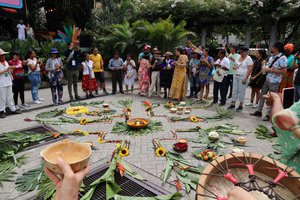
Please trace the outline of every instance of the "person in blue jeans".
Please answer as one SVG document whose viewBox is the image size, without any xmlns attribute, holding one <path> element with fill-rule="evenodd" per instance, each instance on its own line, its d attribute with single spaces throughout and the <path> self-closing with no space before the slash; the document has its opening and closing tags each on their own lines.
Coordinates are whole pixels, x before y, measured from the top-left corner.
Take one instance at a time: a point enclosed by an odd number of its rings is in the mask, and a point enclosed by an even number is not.
<svg viewBox="0 0 300 200">
<path fill-rule="evenodd" d="M 43 64 L 41 61 L 36 58 L 36 55 L 34 51 L 29 51 L 28 53 L 28 57 L 29 57 L 27 61 L 28 69 L 28 78 L 30 82 L 31 86 L 31 91 L 33 102 L 33 103 L 37 104 L 41 104 L 41 100 L 42 101 L 45 100 L 40 97 L 39 96 L 38 90 L 40 86 L 41 82 L 40 72 L 40 68 Z"/>
</svg>

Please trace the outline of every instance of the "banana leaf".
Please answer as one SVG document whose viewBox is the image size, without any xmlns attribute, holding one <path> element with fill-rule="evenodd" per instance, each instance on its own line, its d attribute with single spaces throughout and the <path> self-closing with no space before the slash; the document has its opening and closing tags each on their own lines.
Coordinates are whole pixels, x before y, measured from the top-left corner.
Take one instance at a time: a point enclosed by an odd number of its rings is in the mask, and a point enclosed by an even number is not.
<svg viewBox="0 0 300 200">
<path fill-rule="evenodd" d="M 56 109 L 49 111 L 43 112 L 36 115 L 36 118 L 45 119 L 53 118 L 59 116 L 61 116 L 63 113 L 64 115 L 65 109 L 57 109 L 56 107 Z"/>
<path fill-rule="evenodd" d="M 43 140 L 44 139 L 49 137 L 49 135 L 45 134 L 41 134 L 33 132 L 9 132 L 1 135 L 0 139 L 0 143 L 13 142 L 23 143 L 34 142 L 38 142 Z"/>
<path fill-rule="evenodd" d="M 132 129 L 126 124 L 128 123 L 122 122 L 116 122 L 115 126 L 112 128 L 111 133 L 116 134 L 122 134 L 122 133 L 134 136 L 144 135 L 148 134 L 152 132 L 156 132 L 162 130 L 162 123 L 159 121 L 153 121 L 151 120 L 146 128 L 142 129 L 137 129 L 139 130 L 133 129 Z"/>
<path fill-rule="evenodd" d="M 163 172 L 163 184 L 165 184 L 169 178 L 174 164 L 172 160 L 168 159 L 164 169 Z"/>
<path fill-rule="evenodd" d="M 15 172 L 7 171 L 5 172 L 0 173 L 0 185 L 1 189 L 3 186 L 3 182 L 13 182 L 14 180 L 13 178 L 16 173 Z"/>
<path fill-rule="evenodd" d="M 119 104 L 124 108 L 132 107 L 132 101 L 133 103 L 132 99 L 127 99 L 129 100 L 118 100 L 118 104 Z"/>
<path fill-rule="evenodd" d="M 17 178 L 16 183 L 15 181 L 17 191 L 25 193 L 26 192 L 35 190 L 38 187 L 39 183 L 43 177 L 43 172 L 44 174 L 42 165 L 41 167 L 31 170 L 27 171 Z"/>
<path fill-rule="evenodd" d="M 119 162 L 124 168 L 125 169 L 125 173 L 130 176 L 136 179 L 141 180 L 145 180 L 141 175 L 133 171 L 123 160 L 124 159 L 120 159 Z"/>
<path fill-rule="evenodd" d="M 152 197 L 135 197 L 127 196 L 123 196 L 116 194 L 114 197 L 115 200 L 179 200 L 181 196 L 181 194 L 177 192 L 176 193 L 165 195 L 158 196 Z"/>
<path fill-rule="evenodd" d="M 2 172 L 9 171 L 13 170 L 15 167 L 19 167 L 23 165 L 24 163 L 25 165 L 26 158 L 24 154 L 23 156 L 16 158 L 12 157 L 2 161 L 0 163 L 1 168 L 0 169 L 0 173 Z"/>
</svg>

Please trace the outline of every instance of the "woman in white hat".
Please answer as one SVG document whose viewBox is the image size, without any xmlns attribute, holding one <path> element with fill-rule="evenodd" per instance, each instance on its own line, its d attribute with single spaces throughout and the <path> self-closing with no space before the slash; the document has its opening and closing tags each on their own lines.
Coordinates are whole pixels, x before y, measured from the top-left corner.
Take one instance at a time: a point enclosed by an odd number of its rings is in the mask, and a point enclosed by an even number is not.
<svg viewBox="0 0 300 200">
<path fill-rule="evenodd" d="M 0 51 L 0 116 L 1 118 L 5 118 L 6 117 L 5 110 L 6 107 L 9 107 L 12 113 L 16 114 L 20 114 L 20 110 L 16 110 L 16 108 L 13 101 L 12 86 L 12 77 L 11 72 L 14 68 L 13 66 L 9 66 L 8 62 L 5 61 L 5 55 L 9 53 L 8 52 L 4 52 L 1 48 Z"/>
</svg>

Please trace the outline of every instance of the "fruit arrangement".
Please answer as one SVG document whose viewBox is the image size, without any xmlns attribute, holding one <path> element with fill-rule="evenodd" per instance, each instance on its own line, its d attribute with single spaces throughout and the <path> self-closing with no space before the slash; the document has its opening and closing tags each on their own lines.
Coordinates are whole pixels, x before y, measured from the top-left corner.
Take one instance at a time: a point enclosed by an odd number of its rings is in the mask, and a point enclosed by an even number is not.
<svg viewBox="0 0 300 200">
<path fill-rule="evenodd" d="M 175 106 L 173 102 L 170 101 L 164 105 L 166 108 L 173 108 Z"/>
<path fill-rule="evenodd" d="M 201 159 L 205 161 L 210 161 L 216 159 L 218 157 L 217 154 L 209 149 L 207 149 L 197 154 L 195 154 L 196 157 Z"/>
</svg>

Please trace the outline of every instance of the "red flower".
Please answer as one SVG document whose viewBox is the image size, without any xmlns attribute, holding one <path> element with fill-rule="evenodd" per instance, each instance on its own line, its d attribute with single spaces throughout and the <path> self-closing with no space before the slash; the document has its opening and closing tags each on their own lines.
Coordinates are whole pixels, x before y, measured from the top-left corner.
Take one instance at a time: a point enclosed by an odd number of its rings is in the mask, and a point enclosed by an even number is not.
<svg viewBox="0 0 300 200">
<path fill-rule="evenodd" d="M 151 106 L 151 103 L 149 101 L 145 100 L 144 103 L 145 106 Z"/>
<path fill-rule="evenodd" d="M 122 178 L 124 175 L 125 170 L 122 164 L 118 163 L 117 162 L 117 167 Z"/>
<path fill-rule="evenodd" d="M 33 120 L 34 119 L 26 118 L 23 120 L 27 122 L 32 122 Z"/>
<path fill-rule="evenodd" d="M 55 139 L 59 137 L 61 135 L 57 133 L 53 133 L 53 136 Z"/>
</svg>

